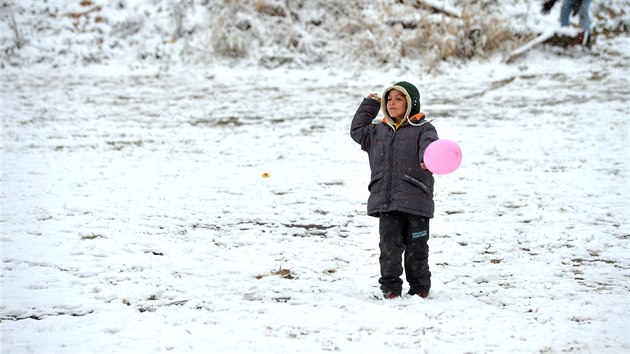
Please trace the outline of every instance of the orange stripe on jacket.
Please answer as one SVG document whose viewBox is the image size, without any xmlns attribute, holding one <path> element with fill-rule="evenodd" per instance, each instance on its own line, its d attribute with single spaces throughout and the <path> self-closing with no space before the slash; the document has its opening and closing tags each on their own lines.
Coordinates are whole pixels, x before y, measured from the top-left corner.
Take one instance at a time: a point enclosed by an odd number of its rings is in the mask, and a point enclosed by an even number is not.
<svg viewBox="0 0 630 354">
<path fill-rule="evenodd" d="M 409 119 L 412 121 L 418 122 L 424 118 L 425 116 L 423 112 L 420 112 L 410 117 Z"/>
</svg>

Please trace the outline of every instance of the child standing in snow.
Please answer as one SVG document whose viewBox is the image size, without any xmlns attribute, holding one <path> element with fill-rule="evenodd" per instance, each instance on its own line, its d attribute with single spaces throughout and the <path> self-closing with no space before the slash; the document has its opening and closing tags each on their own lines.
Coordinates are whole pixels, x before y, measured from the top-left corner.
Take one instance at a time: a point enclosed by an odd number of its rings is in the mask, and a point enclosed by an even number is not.
<svg viewBox="0 0 630 354">
<path fill-rule="evenodd" d="M 431 172 L 427 170 L 423 162 L 423 154 L 429 144 L 439 138 L 434 127 L 424 119 L 424 115 L 420 110 L 420 95 L 416 87 L 410 83 L 402 81 L 386 89 L 381 98 L 373 92 L 365 98 L 356 112 L 351 124 L 351 136 L 368 154 L 371 173 L 371 178 L 368 188 L 370 192 L 367 208 L 368 215 L 379 218 L 380 250 L 380 287 L 385 298 L 391 299 L 401 296 L 402 289 L 403 259 L 404 253 L 404 270 L 410 287 L 408 294 L 427 298 L 431 285 L 428 258 L 429 219 L 433 217 L 434 208 L 433 195 L 434 180 Z M 372 123 L 380 109 L 384 115 L 383 121 Z"/>
</svg>

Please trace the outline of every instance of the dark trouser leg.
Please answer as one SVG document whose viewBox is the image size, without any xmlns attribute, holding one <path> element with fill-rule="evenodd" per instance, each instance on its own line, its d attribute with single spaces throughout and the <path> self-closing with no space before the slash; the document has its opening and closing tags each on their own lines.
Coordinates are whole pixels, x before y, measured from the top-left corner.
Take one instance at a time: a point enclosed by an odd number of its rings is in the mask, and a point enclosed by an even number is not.
<svg viewBox="0 0 630 354">
<path fill-rule="evenodd" d="M 407 215 L 407 227 L 404 241 L 406 246 L 405 256 L 404 258 L 406 278 L 410 286 L 410 294 L 418 294 L 422 292 L 429 292 L 431 285 L 431 274 L 429 270 L 428 257 L 429 248 L 427 243 L 429 238 L 429 219 L 419 216 Z"/>
<path fill-rule="evenodd" d="M 390 292 L 400 296 L 402 289 L 402 281 L 400 278 L 403 272 L 402 263 L 402 255 L 405 248 L 404 243 L 403 244 L 405 221 L 401 213 L 381 213 L 380 218 L 379 227 L 380 239 L 379 246 L 381 254 L 379 260 L 380 264 L 381 276 L 379 280 L 381 290 L 385 292 Z"/>
</svg>

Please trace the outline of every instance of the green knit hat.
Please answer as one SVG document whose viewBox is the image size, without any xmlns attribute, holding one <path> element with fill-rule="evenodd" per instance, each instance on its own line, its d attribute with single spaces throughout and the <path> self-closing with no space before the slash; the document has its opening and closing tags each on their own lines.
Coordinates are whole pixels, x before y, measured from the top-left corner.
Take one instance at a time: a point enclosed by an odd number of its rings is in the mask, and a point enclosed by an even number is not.
<svg viewBox="0 0 630 354">
<path fill-rule="evenodd" d="M 419 113 L 421 105 L 420 102 L 420 94 L 417 88 L 412 84 L 408 82 L 404 81 L 400 81 L 385 90 L 382 96 L 381 105 L 381 109 L 383 113 L 387 119 L 393 121 L 393 120 L 388 114 L 386 105 L 389 92 L 394 89 L 399 91 L 405 95 L 407 100 L 407 110 L 403 120 L 413 116 Z"/>
</svg>

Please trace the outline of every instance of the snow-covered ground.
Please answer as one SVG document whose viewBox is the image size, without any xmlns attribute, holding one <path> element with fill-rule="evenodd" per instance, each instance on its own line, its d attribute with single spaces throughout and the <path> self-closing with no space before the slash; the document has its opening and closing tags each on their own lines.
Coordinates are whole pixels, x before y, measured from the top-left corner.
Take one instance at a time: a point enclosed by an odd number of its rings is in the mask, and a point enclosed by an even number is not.
<svg viewBox="0 0 630 354">
<path fill-rule="evenodd" d="M 94 3 L 16 1 L 3 3 L 0 19 L 1 192 L 1 259 L 0 346 L 1 353 L 307 351 L 442 353 L 531 352 L 630 353 L 630 140 L 630 39 L 626 33 L 610 38 L 599 36 L 592 50 L 538 47 L 506 66 L 499 55 L 462 64 L 450 60 L 429 75 L 410 60 L 400 62 L 403 69 L 353 66 L 353 60 L 310 67 L 301 51 L 292 65 L 269 70 L 256 66 L 262 51 L 234 66 L 186 57 L 187 46 L 203 46 L 211 29 L 196 9 L 207 4 L 190 1 L 182 30 L 191 37 L 170 41 L 172 12 L 187 2 L 109 2 L 88 14 Z M 378 298 L 378 220 L 365 215 L 369 174 L 367 156 L 349 137 L 350 121 L 362 98 L 401 79 L 418 84 L 424 110 L 442 137 L 459 142 L 465 161 L 455 173 L 436 177 L 436 217 L 431 221 L 430 257 L 433 286 L 429 298 L 407 297 L 386 302 Z M 534 1 L 496 1 L 519 30 L 536 32 L 557 24 L 558 4 L 550 16 L 541 16 Z M 624 20 L 627 0 L 607 0 L 593 4 L 595 28 L 613 29 Z M 13 9 L 26 47 L 11 50 L 15 36 L 6 9 Z M 256 29 L 270 25 L 244 11 Z M 344 47 L 334 42 L 326 48 L 343 57 Z M 312 12 L 308 1 L 300 14 L 316 17 Z M 461 1 L 435 1 L 460 6 Z M 269 2 L 289 8 L 289 2 Z"/>
<path fill-rule="evenodd" d="M 591 53 L 575 49 L 563 52 L 548 48 L 536 49 L 512 65 L 503 65 L 498 58 L 431 75 L 410 72 L 363 70 L 348 71 L 181 67 L 173 70 L 117 71 L 112 67 L 62 68 L 5 68 L 0 72 L 2 109 L 2 339 L 2 353 L 203 351 L 508 352 L 629 352 L 629 339 L 629 113 L 630 38 L 600 39 Z M 362 97 L 402 79 L 419 84 L 424 112 L 435 121 L 440 136 L 459 142 L 465 161 L 454 174 L 436 177 L 436 216 L 431 225 L 430 253 L 433 287 L 429 299 L 375 300 L 379 292 L 377 219 L 364 215 L 369 175 L 366 156 L 349 137 L 349 123 Z"/>
</svg>

